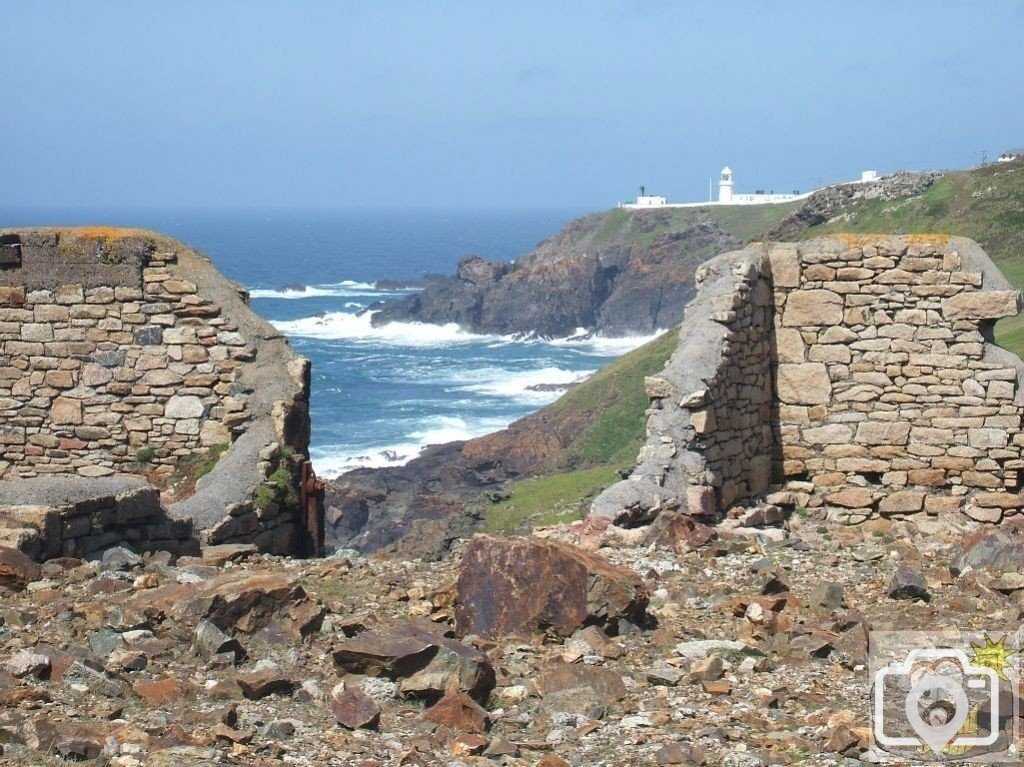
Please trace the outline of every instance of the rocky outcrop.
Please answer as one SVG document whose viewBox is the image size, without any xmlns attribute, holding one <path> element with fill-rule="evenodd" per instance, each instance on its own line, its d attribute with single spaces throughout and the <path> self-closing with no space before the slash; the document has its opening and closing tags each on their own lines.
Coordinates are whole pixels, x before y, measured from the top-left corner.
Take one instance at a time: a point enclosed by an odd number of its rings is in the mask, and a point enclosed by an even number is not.
<svg viewBox="0 0 1024 767">
<path fill-rule="evenodd" d="M 478 333 L 533 334 L 545 337 L 565 337 L 584 329 L 610 336 L 645 334 L 675 326 L 681 319 L 683 308 L 693 294 L 692 274 L 703 258 L 742 245 L 736 229 L 710 209 L 643 211 L 616 210 L 583 218 L 570 223 L 561 234 L 541 243 L 534 252 L 510 264 L 488 262 L 475 255 L 461 260 L 456 276 L 431 280 L 421 292 L 374 307 L 374 324 L 396 321 L 453 322 Z"/>
<path fill-rule="evenodd" d="M 618 633 L 620 620 L 636 624 L 643 622 L 648 595 L 641 581 L 630 571 L 615 566 L 598 555 L 562 543 L 534 538 L 503 538 L 477 534 L 471 541 L 463 559 L 458 581 L 455 616 L 456 628 L 461 635 L 470 634 L 493 638 L 509 635 L 527 637 L 545 633 L 566 637 L 584 626 L 596 625 L 612 633 Z"/>
<path fill-rule="evenodd" d="M 799 236 L 802 231 L 821 224 L 848 221 L 850 204 L 859 201 L 877 200 L 892 201 L 906 201 L 921 195 L 936 181 L 946 175 L 939 171 L 917 172 L 901 171 L 867 183 L 854 183 L 831 185 L 815 192 L 800 207 L 761 235 L 765 241 L 783 241 Z"/>
<path fill-rule="evenodd" d="M 466 503 L 484 493 L 499 490 L 505 481 L 541 471 L 572 437 L 572 431 L 559 432 L 556 424 L 547 424 L 542 411 L 514 424 L 505 430 L 466 442 L 455 442 L 426 448 L 421 455 L 404 466 L 355 470 L 327 483 L 326 504 L 327 541 L 329 545 L 373 551 L 387 547 L 411 556 L 437 557 L 443 555 L 454 540 L 471 535 L 483 520 L 468 513 Z"/>
<path fill-rule="evenodd" d="M 306 544 L 299 504 L 299 474 L 309 445 L 309 363 L 295 355 L 279 332 L 249 311 L 245 291 L 219 275 L 207 258 L 159 234 L 130 229 L 92 228 L 3 230 L 0 237 L 4 252 L 0 268 L 0 477 L 21 483 L 16 498 L 0 498 L 0 529 L 14 526 L 4 522 L 34 506 L 41 521 L 51 512 L 64 520 L 62 535 L 35 545 L 39 551 L 90 555 L 118 541 L 173 549 L 195 530 L 207 542 L 255 541 L 263 550 L 298 554 Z M 102 499 L 136 491 L 139 476 L 163 490 L 166 509 L 157 512 L 145 503 L 134 503 L 135 512 L 103 511 Z M 74 504 L 89 503 L 88 481 L 99 478 L 93 510 L 79 515 Z M 60 497 L 70 475 L 74 480 L 74 500 Z M 35 530 L 45 538 L 47 523 Z"/>
<path fill-rule="evenodd" d="M 977 521 L 996 522 L 1024 508 L 1020 472 L 1024 469 L 1021 396 L 1024 362 L 991 343 L 993 322 L 1017 313 L 1021 298 L 976 243 L 961 237 L 915 235 L 899 237 L 836 236 L 799 243 L 758 245 L 711 260 L 698 275 L 702 288 L 680 331 L 680 345 L 662 376 L 647 379 L 652 405 L 647 441 L 631 478 L 608 489 L 594 503 L 592 513 L 622 522 L 648 521 L 663 508 L 681 507 L 691 514 L 712 517 L 724 513 L 736 500 L 763 495 L 772 479 L 785 491 L 773 497 L 777 502 L 826 510 L 835 521 L 862 522 L 872 517 L 964 512 Z"/>
</svg>

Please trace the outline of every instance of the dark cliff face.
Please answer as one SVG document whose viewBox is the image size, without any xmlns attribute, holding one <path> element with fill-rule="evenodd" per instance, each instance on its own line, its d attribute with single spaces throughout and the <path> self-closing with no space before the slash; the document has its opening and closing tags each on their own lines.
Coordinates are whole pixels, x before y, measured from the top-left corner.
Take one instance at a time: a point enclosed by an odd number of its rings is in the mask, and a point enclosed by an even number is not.
<svg viewBox="0 0 1024 767">
<path fill-rule="evenodd" d="M 410 556 L 438 557 L 443 554 L 452 540 L 470 535 L 483 520 L 466 514 L 466 502 L 486 492 L 499 489 L 506 480 L 539 472 L 559 452 L 578 429 L 564 419 L 551 419 L 543 410 L 499 432 L 466 442 L 457 442 L 429 447 L 418 457 L 405 466 L 351 471 L 327 484 L 327 538 L 329 547 L 352 547 L 368 552 L 390 547 Z"/>
<path fill-rule="evenodd" d="M 684 306 L 693 295 L 693 269 L 708 256 L 742 245 L 743 232 L 721 221 L 714 208 L 643 211 L 615 210 L 578 219 L 570 223 L 560 234 L 541 243 L 535 251 L 512 264 L 489 262 L 475 255 L 462 259 L 456 275 L 432 280 L 422 292 L 375 307 L 374 324 L 384 324 L 392 321 L 453 322 L 475 332 L 502 334 L 533 334 L 545 337 L 562 337 L 574 334 L 581 328 L 611 336 L 647 334 L 676 325 L 681 319 Z"/>
</svg>

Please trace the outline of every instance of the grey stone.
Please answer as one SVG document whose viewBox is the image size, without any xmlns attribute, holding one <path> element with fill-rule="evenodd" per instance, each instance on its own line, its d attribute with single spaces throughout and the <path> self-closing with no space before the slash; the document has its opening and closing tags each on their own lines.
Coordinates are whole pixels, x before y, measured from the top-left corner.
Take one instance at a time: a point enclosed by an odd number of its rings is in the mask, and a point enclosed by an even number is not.
<svg viewBox="0 0 1024 767">
<path fill-rule="evenodd" d="M 907 567 L 898 567 L 891 580 L 886 593 L 890 598 L 900 600 L 917 600 L 930 601 L 931 596 L 924 577 L 920 571 Z"/>
<path fill-rule="evenodd" d="M 29 650 L 22 650 L 3 662 L 0 666 L 14 677 L 21 678 L 29 676 L 42 677 L 48 674 L 51 666 L 51 662 L 48 656 L 33 652 Z"/>
<path fill-rule="evenodd" d="M 240 642 L 236 639 L 228 635 L 213 623 L 207 620 L 202 620 L 197 626 L 194 637 L 194 647 L 197 654 L 209 661 L 215 657 L 228 653 L 236 663 L 245 657 L 245 652 Z"/>
</svg>

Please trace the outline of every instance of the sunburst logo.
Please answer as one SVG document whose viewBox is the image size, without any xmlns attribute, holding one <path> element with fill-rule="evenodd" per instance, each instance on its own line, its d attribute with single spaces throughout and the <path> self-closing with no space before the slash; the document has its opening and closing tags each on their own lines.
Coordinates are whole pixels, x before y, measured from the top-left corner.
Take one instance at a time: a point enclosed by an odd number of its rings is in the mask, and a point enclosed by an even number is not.
<svg viewBox="0 0 1024 767">
<path fill-rule="evenodd" d="M 973 666 L 988 668 L 995 672 L 1000 680 L 1009 681 L 1006 671 L 1014 665 L 1008 659 L 1019 652 L 1006 647 L 1007 635 L 1001 636 L 998 641 L 993 641 L 987 632 L 984 635 L 984 644 L 977 644 L 971 641 L 971 648 L 972 656 L 971 661 Z"/>
</svg>

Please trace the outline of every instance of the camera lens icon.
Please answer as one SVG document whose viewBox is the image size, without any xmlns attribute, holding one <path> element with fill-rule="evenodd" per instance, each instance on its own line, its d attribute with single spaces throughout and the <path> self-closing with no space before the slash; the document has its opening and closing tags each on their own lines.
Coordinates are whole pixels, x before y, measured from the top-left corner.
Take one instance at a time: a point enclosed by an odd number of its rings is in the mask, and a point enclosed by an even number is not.
<svg viewBox="0 0 1024 767">
<path fill-rule="evenodd" d="M 919 748 L 924 745 L 938 755 L 951 746 L 966 749 L 993 746 L 999 737 L 998 727 L 985 732 L 978 727 L 966 727 L 973 711 L 976 724 L 978 711 L 982 709 L 991 714 L 991 722 L 999 719 L 999 678 L 993 669 L 972 665 L 962 650 L 942 648 L 912 650 L 903 661 L 896 662 L 879 670 L 874 677 L 873 731 L 876 741 L 884 747 Z"/>
</svg>

